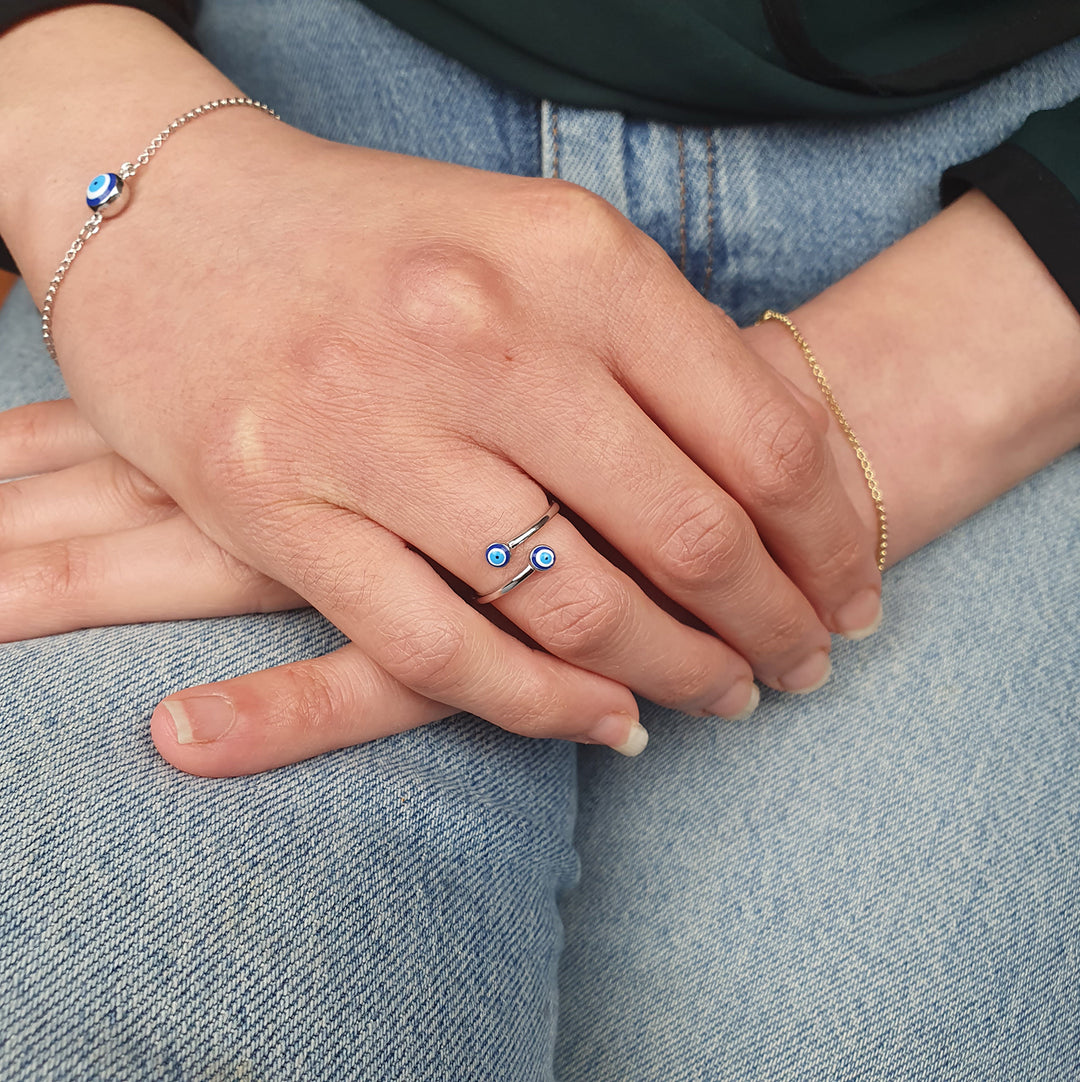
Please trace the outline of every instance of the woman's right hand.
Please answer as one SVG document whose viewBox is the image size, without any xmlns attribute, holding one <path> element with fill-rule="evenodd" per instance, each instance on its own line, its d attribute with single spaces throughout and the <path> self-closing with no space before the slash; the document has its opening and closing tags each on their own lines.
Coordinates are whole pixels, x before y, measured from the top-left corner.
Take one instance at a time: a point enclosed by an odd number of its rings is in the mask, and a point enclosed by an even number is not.
<svg viewBox="0 0 1080 1082">
<path fill-rule="evenodd" d="M 624 744 L 633 738 L 637 710 L 630 690 L 686 711 L 738 715 L 753 698 L 752 674 L 773 687 L 807 691 L 828 674 L 829 631 L 857 631 L 877 617 L 880 581 L 865 528 L 841 485 L 824 437 L 827 421 L 743 345 L 733 323 L 694 292 L 659 248 L 604 202 L 576 188 L 327 143 L 248 109 L 234 108 L 201 118 L 169 142 L 133 183 L 132 205 L 82 252 L 56 301 L 54 332 L 66 380 L 79 407 L 108 444 L 164 489 L 223 550 L 314 604 L 386 673 L 420 696 L 474 713 L 515 732 Z M 544 651 L 531 650 L 449 589 L 421 552 L 480 594 L 497 587 L 518 569 L 487 567 L 484 548 L 515 535 L 543 513 L 550 492 L 652 584 L 647 592 L 563 516 L 537 536 L 559 554 L 557 564 L 495 604 Z M 54 14 L 41 65 L 77 32 L 76 54 L 93 70 L 97 54 L 85 37 L 116 17 L 148 21 L 151 40 L 106 34 L 100 43 L 121 71 L 144 72 L 148 91 L 161 86 L 170 61 L 196 65 L 203 99 L 238 93 L 173 35 L 139 13 L 89 8 Z M 4 231 L 40 298 L 76 217 L 53 206 L 61 182 L 22 193 L 27 213 Z M 683 623 L 649 594 L 662 594 L 701 623 Z M 31 54 L 33 23 L 4 38 L 23 36 Z"/>
</svg>

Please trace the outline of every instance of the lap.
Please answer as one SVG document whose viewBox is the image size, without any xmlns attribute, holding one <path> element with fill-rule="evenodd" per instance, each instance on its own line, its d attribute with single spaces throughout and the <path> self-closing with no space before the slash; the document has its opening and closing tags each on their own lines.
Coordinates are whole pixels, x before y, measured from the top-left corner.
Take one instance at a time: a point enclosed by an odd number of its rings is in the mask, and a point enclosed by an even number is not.
<svg viewBox="0 0 1080 1082">
<path fill-rule="evenodd" d="M 5 1078 L 492 1078 L 549 1078 L 555 1014 L 555 968 L 562 932 L 555 899 L 577 873 L 571 842 L 574 768 L 571 745 L 518 739 L 467 716 L 253 777 L 213 780 L 182 775 L 159 758 L 149 738 L 149 717 L 157 701 L 174 690 L 330 651 L 343 642 L 338 632 L 313 611 L 97 629 L 0 646 L 0 970 L 7 976 L 0 991 L 0 1074 Z M 0 409 L 63 393 L 56 370 L 41 346 L 34 307 L 21 284 L 0 314 Z"/>
<path fill-rule="evenodd" d="M 563 905 L 567 944 L 560 968 L 561 1010 L 557 1072 L 562 1082 L 644 1079 L 1061 1077 L 1071 1070 L 1080 1028 L 1074 988 L 1080 975 L 1080 821 L 1080 612 L 1080 452 L 1073 452 L 887 575 L 884 631 L 860 644 L 837 643 L 831 684 L 808 699 L 766 692 L 756 716 L 743 724 L 705 722 L 646 704 L 643 719 L 653 738 L 642 759 L 620 763 L 597 749 L 581 748 L 577 833 L 583 880 Z M 1080 97 L 1080 42 L 1071 42 L 940 108 L 881 121 L 691 129 L 545 104 L 544 166 L 602 193 L 653 235 L 697 287 L 743 322 L 769 307 L 799 304 L 934 214 L 942 168 L 988 151 L 1034 111 Z"/>
<path fill-rule="evenodd" d="M 566 899 L 558 1078 L 567 1082 L 663 1077 L 669 1079 L 971 1078 L 1064 1077 L 1073 1069 L 1080 1024 L 1075 988 L 1080 977 L 1080 647 L 1080 536 L 1080 452 L 1074 452 L 887 575 L 884 629 L 865 643 L 838 645 L 831 684 L 806 700 L 766 692 L 756 716 L 742 724 L 705 722 L 649 707 L 644 720 L 653 738 L 642 760 L 623 763 L 582 748 L 577 842 L 583 870 L 581 886 Z"/>
</svg>

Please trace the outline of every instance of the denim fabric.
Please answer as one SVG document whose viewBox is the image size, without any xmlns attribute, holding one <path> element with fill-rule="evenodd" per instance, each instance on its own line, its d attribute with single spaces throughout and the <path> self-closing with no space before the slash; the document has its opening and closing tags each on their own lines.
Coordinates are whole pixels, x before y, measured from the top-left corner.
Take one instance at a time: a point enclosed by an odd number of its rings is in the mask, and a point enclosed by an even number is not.
<svg viewBox="0 0 1080 1082">
<path fill-rule="evenodd" d="M 157 759 L 146 732 L 152 706 L 173 689 L 331 650 L 341 637 L 313 612 L 94 630 L 0 647 L 0 1077 L 5 1079 L 602 1080 L 1070 1077 L 1080 1048 L 1080 817 L 1078 456 L 1075 452 L 889 574 L 885 629 L 871 641 L 838 646 L 832 684 L 809 699 L 766 694 L 753 721 L 718 725 L 641 704 L 653 740 L 643 758 L 627 763 L 606 752 L 571 745 L 520 740 L 465 717 L 251 778 L 217 781 L 182 776 Z M 698 286 L 740 319 L 811 294 L 933 213 L 939 166 L 987 148 L 1032 110 L 1080 93 L 1080 47 L 1066 46 L 953 103 L 916 116 L 842 127 L 779 125 L 700 132 L 542 104 L 483 80 L 416 43 L 350 0 L 205 0 L 197 27 L 209 57 L 288 120 L 327 137 L 516 173 L 557 173 L 602 192 L 662 243 Z M 34 307 L 20 288 L 0 314 L 0 407 L 60 394 L 58 375 L 38 342 Z M 557 904 L 578 871 L 571 836 L 578 793 L 581 884 L 563 900 L 566 939 L 556 1036 L 556 975 L 562 932 Z"/>
</svg>

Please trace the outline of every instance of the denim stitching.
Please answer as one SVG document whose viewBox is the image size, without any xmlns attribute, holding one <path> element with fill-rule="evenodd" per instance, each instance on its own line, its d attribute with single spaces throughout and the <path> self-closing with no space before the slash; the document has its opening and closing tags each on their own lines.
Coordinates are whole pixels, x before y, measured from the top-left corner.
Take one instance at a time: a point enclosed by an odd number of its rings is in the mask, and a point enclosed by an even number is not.
<svg viewBox="0 0 1080 1082">
<path fill-rule="evenodd" d="M 558 106 L 552 103 L 551 108 L 552 166 L 552 178 L 559 178 L 560 174 L 558 112 Z"/>
<path fill-rule="evenodd" d="M 680 197 L 680 271 L 685 276 L 687 272 L 687 230 L 686 213 L 687 195 L 684 129 L 680 124 L 676 129 L 677 133 L 679 165 Z"/>
<path fill-rule="evenodd" d="M 715 215 L 714 207 L 715 189 L 715 154 L 712 129 L 708 129 L 706 135 L 707 175 L 707 259 L 702 290 L 702 294 L 708 297 L 713 271 L 714 257 Z"/>
</svg>

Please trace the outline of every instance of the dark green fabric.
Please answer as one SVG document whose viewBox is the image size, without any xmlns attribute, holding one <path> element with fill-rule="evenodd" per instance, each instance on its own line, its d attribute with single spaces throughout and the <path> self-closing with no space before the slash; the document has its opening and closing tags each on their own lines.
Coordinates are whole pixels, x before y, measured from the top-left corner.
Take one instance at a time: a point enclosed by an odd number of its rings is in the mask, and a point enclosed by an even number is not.
<svg viewBox="0 0 1080 1082">
<path fill-rule="evenodd" d="M 1035 54 L 1080 34 L 1080 0 L 363 0 L 372 8 L 415 36 L 482 73 L 541 97 L 572 105 L 617 110 L 675 123 L 717 124 L 786 118 L 869 117 L 927 106 L 961 92 Z M 1062 230 L 1080 237 L 1080 101 L 1063 108 L 1034 115 L 1010 140 L 1024 155 L 1001 155 L 956 175 L 957 184 L 992 177 L 997 191 L 1034 196 L 1032 159 L 1060 181 L 1071 200 L 1053 202 L 1053 215 L 1030 211 L 1024 233 L 1037 251 L 1056 244 Z M 1011 194 L 998 201 L 1008 213 L 1021 197 Z"/>
<path fill-rule="evenodd" d="M 617 109 L 683 123 L 714 123 L 742 119 L 877 114 L 927 105 L 1080 32 L 1080 4 L 1074 0 L 365 0 L 366 4 L 421 39 L 479 71 L 545 98 L 581 106 Z M 775 33 L 784 13 L 805 30 L 807 40 L 823 59 L 869 82 L 940 60 L 960 78 L 930 78 L 926 93 L 893 93 L 844 89 L 801 71 Z"/>
</svg>

